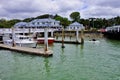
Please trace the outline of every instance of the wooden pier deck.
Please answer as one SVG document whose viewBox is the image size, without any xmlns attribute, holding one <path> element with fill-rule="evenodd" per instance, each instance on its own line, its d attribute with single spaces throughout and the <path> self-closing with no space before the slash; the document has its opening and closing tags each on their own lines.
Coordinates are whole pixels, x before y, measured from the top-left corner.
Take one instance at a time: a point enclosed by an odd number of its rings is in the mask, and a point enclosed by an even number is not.
<svg viewBox="0 0 120 80">
<path fill-rule="evenodd" d="M 34 48 L 23 47 L 15 46 L 16 47 L 9 46 L 2 44 L 0 44 L 0 48 L 14 51 L 19 52 L 21 52 L 27 54 L 36 55 L 46 57 L 52 56 L 53 54 L 51 53 L 54 53 L 50 50 L 49 50 L 45 52 L 44 49 L 40 49 Z"/>
<path fill-rule="evenodd" d="M 64 43 L 69 44 L 83 44 L 81 42 L 71 41 L 64 41 Z M 55 40 L 54 42 L 58 43 L 62 43 L 62 41 L 60 40 Z"/>
</svg>

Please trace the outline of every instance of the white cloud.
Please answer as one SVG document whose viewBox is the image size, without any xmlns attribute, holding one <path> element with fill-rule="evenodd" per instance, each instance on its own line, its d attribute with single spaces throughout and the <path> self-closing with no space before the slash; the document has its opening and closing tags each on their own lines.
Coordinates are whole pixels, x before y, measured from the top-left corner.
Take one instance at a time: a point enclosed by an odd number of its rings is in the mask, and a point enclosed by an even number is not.
<svg viewBox="0 0 120 80">
<path fill-rule="evenodd" d="M 84 18 L 95 17 L 100 18 L 98 17 L 105 18 L 109 18 L 113 17 L 120 16 L 120 1 L 116 0 L 109 0 L 111 1 L 105 0 L 99 0 L 101 1 L 95 0 L 91 0 L 86 3 L 88 6 L 89 7 L 83 10 L 82 11 L 83 14 L 84 12 L 83 16 Z M 118 5 L 119 3 L 119 7 Z"/>
<path fill-rule="evenodd" d="M 32 0 L 34 1 L 30 0 L 1 0 L 0 3 L 0 11 L 1 9 L 0 18 L 1 18 L 5 17 L 9 19 L 16 18 L 21 18 L 19 19 L 23 18 L 32 17 L 38 16 L 44 14 L 58 14 L 62 16 L 67 17 L 73 12 L 76 11 L 80 12 L 82 18 L 97 17 L 103 17 L 107 18 L 116 16 L 120 16 L 120 1 L 116 0 L 109 0 L 111 1 L 105 0 L 87 0 L 89 1 L 83 0 Z"/>
</svg>

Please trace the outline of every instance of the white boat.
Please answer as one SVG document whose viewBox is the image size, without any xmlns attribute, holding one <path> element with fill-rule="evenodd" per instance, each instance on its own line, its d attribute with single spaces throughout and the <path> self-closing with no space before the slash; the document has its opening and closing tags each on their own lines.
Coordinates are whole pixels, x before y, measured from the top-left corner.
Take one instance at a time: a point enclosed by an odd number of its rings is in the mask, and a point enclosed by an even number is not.
<svg viewBox="0 0 120 80">
<path fill-rule="evenodd" d="M 33 39 L 28 36 L 22 35 L 17 35 L 13 38 L 15 39 L 8 38 L 10 39 L 7 39 L 3 38 L 3 43 L 7 45 L 12 46 L 13 44 L 14 41 L 14 45 L 24 47 L 36 47 L 37 43 L 37 42 L 33 40 Z"/>
</svg>

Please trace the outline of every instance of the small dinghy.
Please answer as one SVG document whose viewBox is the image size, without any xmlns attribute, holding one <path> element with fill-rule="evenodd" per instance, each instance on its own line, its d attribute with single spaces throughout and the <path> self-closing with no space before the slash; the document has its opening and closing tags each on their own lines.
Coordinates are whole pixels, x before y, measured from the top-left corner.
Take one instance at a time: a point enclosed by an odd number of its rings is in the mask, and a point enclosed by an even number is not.
<svg viewBox="0 0 120 80">
<path fill-rule="evenodd" d="M 91 39 L 91 40 L 85 42 L 97 43 L 100 43 L 100 41 L 95 39 Z"/>
</svg>

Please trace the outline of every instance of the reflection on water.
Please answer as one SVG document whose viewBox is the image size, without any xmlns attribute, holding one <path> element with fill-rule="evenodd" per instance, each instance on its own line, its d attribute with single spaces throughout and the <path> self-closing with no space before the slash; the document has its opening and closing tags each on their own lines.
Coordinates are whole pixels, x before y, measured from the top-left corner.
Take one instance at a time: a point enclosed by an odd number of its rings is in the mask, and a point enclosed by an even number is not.
<svg viewBox="0 0 120 80">
<path fill-rule="evenodd" d="M 83 59 L 84 56 L 84 51 L 83 53 L 84 48 L 84 44 L 83 44 L 81 45 L 80 46 L 80 54 Z"/>
<path fill-rule="evenodd" d="M 46 72 L 49 73 L 50 71 L 50 66 L 49 59 L 47 58 L 44 59 L 44 64 Z"/>
<path fill-rule="evenodd" d="M 82 44 L 80 45 L 81 49 L 82 51 L 84 47 L 84 44 Z"/>
<path fill-rule="evenodd" d="M 19 54 L 19 53 L 6 50 L 0 50 L 0 79 L 3 80 L 79 80 L 119 80 L 120 76 L 120 42 L 118 41 L 113 41 L 109 40 L 101 39 L 99 44 L 98 44 L 87 42 L 86 41 L 84 45 L 66 44 L 65 43 L 65 48 L 61 48 L 61 43 L 55 43 L 52 45 L 48 47 L 53 50 L 53 57 L 47 58 L 42 57 L 23 54 Z M 41 48 L 42 46 L 43 45 L 39 45 L 39 47 Z M 71 40 L 73 40 L 72 37 Z"/>
<path fill-rule="evenodd" d="M 65 61 L 66 56 L 63 54 L 65 54 L 64 52 L 64 48 L 61 48 L 61 52 L 62 51 L 60 55 L 60 58 L 62 65 Z"/>
</svg>

